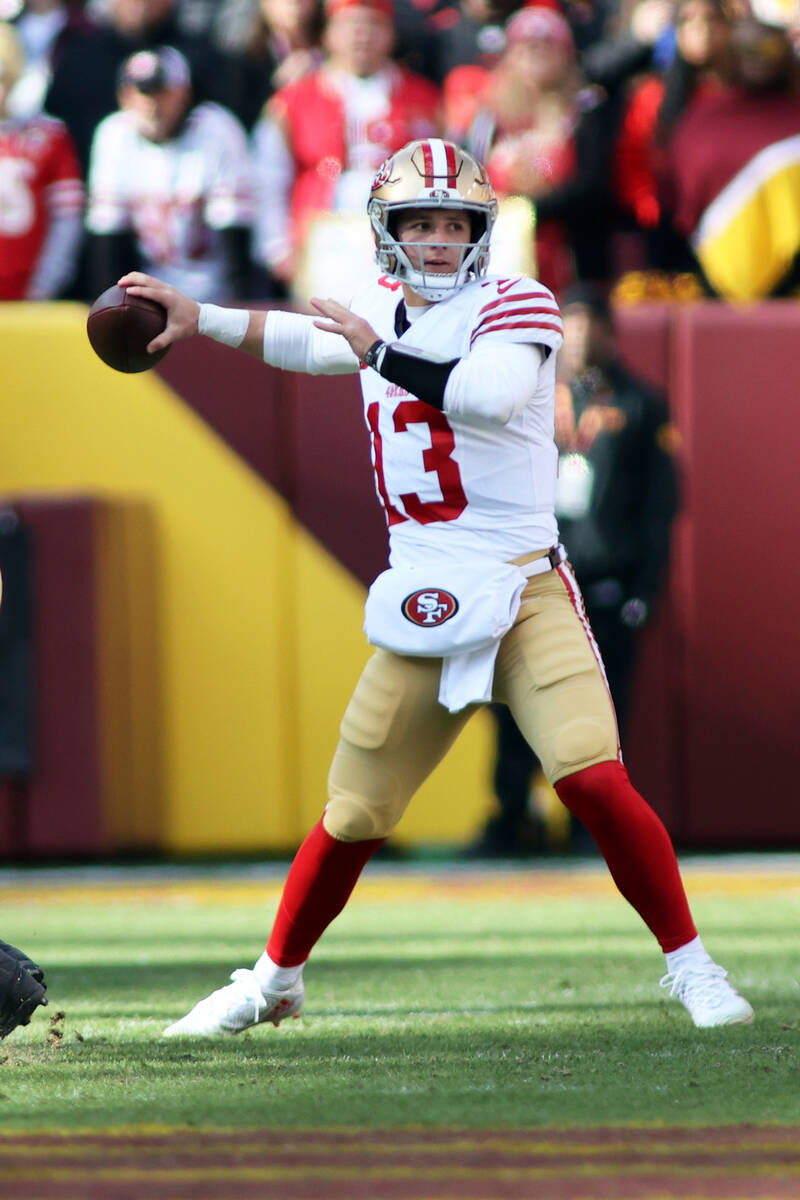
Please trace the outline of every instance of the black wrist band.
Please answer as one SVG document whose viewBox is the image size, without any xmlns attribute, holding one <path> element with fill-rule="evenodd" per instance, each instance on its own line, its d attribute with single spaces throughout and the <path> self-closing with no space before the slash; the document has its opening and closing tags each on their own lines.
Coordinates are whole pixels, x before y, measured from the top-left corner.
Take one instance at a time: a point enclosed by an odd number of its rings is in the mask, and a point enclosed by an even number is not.
<svg viewBox="0 0 800 1200">
<path fill-rule="evenodd" d="M 361 361 L 368 367 L 375 368 L 376 364 L 376 359 L 379 353 L 385 344 L 382 340 L 378 339 L 371 345 L 365 353 Z"/>
</svg>

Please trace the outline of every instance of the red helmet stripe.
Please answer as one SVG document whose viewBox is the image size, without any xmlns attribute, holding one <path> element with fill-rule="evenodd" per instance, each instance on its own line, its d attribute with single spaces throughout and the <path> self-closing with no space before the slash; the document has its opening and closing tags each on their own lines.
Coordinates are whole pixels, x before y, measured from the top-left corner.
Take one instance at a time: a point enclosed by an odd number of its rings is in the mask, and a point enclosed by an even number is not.
<svg viewBox="0 0 800 1200">
<path fill-rule="evenodd" d="M 445 143 L 447 171 L 447 187 L 455 189 L 457 185 L 457 167 L 454 146 L 449 143 Z"/>
<path fill-rule="evenodd" d="M 422 146 L 423 158 L 423 166 L 425 178 L 425 186 L 429 188 L 433 187 L 434 183 L 433 151 L 430 142 L 425 141 Z"/>
</svg>

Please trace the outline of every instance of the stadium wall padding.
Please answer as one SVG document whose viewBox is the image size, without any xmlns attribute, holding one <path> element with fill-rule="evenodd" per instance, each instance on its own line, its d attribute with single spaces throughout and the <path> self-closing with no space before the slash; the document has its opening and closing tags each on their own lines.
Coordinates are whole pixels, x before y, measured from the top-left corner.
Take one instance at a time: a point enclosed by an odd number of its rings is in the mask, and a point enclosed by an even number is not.
<svg viewBox="0 0 800 1200">
<path fill-rule="evenodd" d="M 800 411 L 798 407 L 798 303 L 786 300 L 750 306 L 714 304 L 699 305 L 677 314 L 673 331 L 674 370 L 672 392 L 675 418 L 684 435 L 685 516 L 679 524 L 672 592 L 680 635 L 683 801 L 680 823 L 686 839 L 695 845 L 722 843 L 765 845 L 800 844 L 800 806 L 795 802 L 800 720 L 800 637 L 798 633 L 800 494 Z"/>
<path fill-rule="evenodd" d="M 129 378 L 109 371 L 90 353 L 84 336 L 85 309 L 76 305 L 0 305 L 0 485 L 27 513 L 40 547 L 37 575 L 39 693 L 36 772 L 27 782 L 0 780 L 0 847 L 8 853 L 101 853 L 143 846 L 191 854 L 290 849 L 319 813 L 341 712 L 368 651 L 361 629 L 364 586 L 385 561 L 385 530 L 376 503 L 356 378 L 308 378 L 282 373 L 202 339 L 175 347 L 155 372 Z M 681 441 L 682 510 L 676 524 L 670 572 L 653 622 L 643 636 L 625 757 L 633 778 L 683 847 L 800 845 L 800 811 L 794 801 L 800 690 L 800 651 L 795 618 L 800 570 L 795 548 L 800 425 L 796 402 L 797 303 L 787 301 L 744 307 L 711 303 L 620 310 L 618 318 L 624 355 L 633 367 L 667 390 Z M 491 723 L 482 713 L 413 803 L 398 832 L 399 842 L 456 842 L 469 838 L 490 806 Z"/>
<path fill-rule="evenodd" d="M 38 759 L 30 779 L 0 782 L 0 848 L 10 857 L 91 855 L 140 850 L 203 854 L 282 852 L 295 846 L 324 806 L 326 776 L 342 710 L 369 651 L 361 629 L 364 571 L 386 554 L 357 399 L 326 379 L 298 392 L 296 380 L 201 340 L 175 349 L 157 372 L 125 377 L 106 368 L 87 347 L 83 305 L 0 305 L 1 493 L 35 529 Z M 481 714 L 415 800 L 398 840 L 431 842 L 455 840 L 476 828 L 489 797 L 490 726 Z M 183 399 L 194 390 L 211 410 L 200 415 Z M 334 510 L 341 495 L 353 509 L 352 519 Z M 343 549 L 344 565 L 324 542 L 326 537 Z"/>
<path fill-rule="evenodd" d="M 800 413 L 797 406 L 797 302 L 788 300 L 741 306 L 710 302 L 619 311 L 618 320 L 624 353 L 633 367 L 667 390 L 678 434 L 682 508 L 675 526 L 669 575 L 654 623 L 644 635 L 626 756 L 633 780 L 654 804 L 681 845 L 699 848 L 800 846 L 800 810 L 794 800 L 800 720 L 800 639 L 797 628 L 800 564 L 796 549 L 800 510 L 797 474 L 800 461 Z"/>
</svg>

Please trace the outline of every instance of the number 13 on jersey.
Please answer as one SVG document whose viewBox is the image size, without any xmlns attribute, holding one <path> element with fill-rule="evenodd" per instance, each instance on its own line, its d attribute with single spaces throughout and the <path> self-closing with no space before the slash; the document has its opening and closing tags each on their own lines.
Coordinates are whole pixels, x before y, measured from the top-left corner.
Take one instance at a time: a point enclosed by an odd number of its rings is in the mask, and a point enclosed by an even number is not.
<svg viewBox="0 0 800 1200">
<path fill-rule="evenodd" d="M 407 432 L 412 425 L 425 425 L 429 431 L 431 445 L 422 451 L 422 470 L 436 475 L 442 498 L 436 501 L 424 501 L 414 492 L 400 494 L 399 498 L 405 510 L 405 515 L 392 502 L 387 488 L 384 467 L 384 443 L 379 424 L 380 406 L 377 401 L 369 404 L 366 411 L 367 422 L 372 435 L 374 466 L 379 494 L 387 515 L 387 522 L 390 526 L 412 519 L 423 525 L 438 521 L 452 521 L 461 515 L 467 505 L 467 498 L 463 488 L 458 463 L 452 456 L 455 448 L 455 437 L 445 414 L 420 400 L 411 398 L 399 402 L 391 415 L 394 433 L 400 435 Z"/>
</svg>

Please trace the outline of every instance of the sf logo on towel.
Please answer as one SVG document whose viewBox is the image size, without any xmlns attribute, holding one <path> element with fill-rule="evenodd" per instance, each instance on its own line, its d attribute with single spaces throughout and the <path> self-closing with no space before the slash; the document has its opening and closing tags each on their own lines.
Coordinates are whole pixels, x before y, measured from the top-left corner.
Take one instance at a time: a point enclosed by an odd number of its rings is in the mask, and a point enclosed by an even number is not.
<svg viewBox="0 0 800 1200">
<path fill-rule="evenodd" d="M 442 589 L 426 589 L 416 591 L 406 597 L 402 604 L 402 614 L 412 623 L 423 626 L 434 626 L 443 624 L 457 613 L 459 606 L 457 599 L 452 593 Z"/>
</svg>

